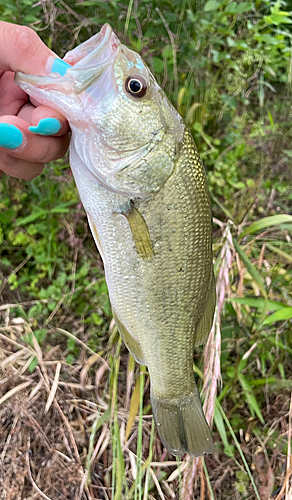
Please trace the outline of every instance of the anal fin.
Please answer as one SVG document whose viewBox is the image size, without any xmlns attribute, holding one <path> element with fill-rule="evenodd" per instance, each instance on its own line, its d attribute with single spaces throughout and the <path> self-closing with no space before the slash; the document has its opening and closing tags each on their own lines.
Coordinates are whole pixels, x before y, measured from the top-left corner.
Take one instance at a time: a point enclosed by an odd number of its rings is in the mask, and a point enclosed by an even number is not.
<svg viewBox="0 0 292 500">
<path fill-rule="evenodd" d="M 88 220 L 91 231 L 92 234 L 96 245 L 98 250 L 101 257 L 103 257 L 102 247 L 95 223 L 94 223 L 93 219 L 90 214 L 87 213 Z"/>
<path fill-rule="evenodd" d="M 120 320 L 118 316 L 114 310 L 112 310 L 114 319 L 115 319 L 116 324 L 121 336 L 127 348 L 135 360 L 136 361 L 141 364 L 146 364 L 143 358 L 141 347 L 137 341 L 132 336 L 127 329 Z"/>
</svg>

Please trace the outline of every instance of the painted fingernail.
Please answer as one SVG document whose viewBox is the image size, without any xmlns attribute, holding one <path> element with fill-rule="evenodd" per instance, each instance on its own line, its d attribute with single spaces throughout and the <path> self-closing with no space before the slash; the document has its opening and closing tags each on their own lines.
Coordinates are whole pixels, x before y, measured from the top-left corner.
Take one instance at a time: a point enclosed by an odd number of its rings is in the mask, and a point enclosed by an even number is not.
<svg viewBox="0 0 292 500">
<path fill-rule="evenodd" d="M 19 128 L 11 124 L 5 123 L 0 123 L 0 147 L 1 147 L 9 149 L 15 149 L 17 148 L 22 144 L 23 140 L 23 135 Z"/>
<path fill-rule="evenodd" d="M 59 120 L 55 118 L 45 118 L 40 120 L 37 126 L 30 126 L 29 129 L 32 132 L 38 135 L 44 135 L 44 136 L 57 134 L 56 133 L 60 131 L 61 125 L 61 124 Z"/>
<path fill-rule="evenodd" d="M 71 67 L 69 64 L 64 61 L 60 59 L 56 58 L 53 63 L 51 70 L 52 73 L 58 73 L 62 76 L 64 76 L 67 70 L 67 69 Z"/>
</svg>

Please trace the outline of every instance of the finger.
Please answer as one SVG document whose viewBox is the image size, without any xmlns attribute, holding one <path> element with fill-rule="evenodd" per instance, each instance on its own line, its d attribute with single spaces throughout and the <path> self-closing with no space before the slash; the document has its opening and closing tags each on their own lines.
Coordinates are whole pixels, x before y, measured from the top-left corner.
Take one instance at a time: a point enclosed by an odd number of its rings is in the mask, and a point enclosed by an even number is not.
<svg viewBox="0 0 292 500">
<path fill-rule="evenodd" d="M 33 131 L 34 133 L 43 135 L 42 126 L 41 128 L 41 123 L 47 123 L 48 118 L 59 121 L 60 127 L 59 131 L 54 133 L 55 138 L 63 135 L 69 131 L 69 125 L 66 119 L 57 111 L 45 106 L 40 106 L 35 108 L 31 116 L 30 122 L 32 126 L 37 127 L 34 130 L 30 125 L 30 131 Z M 49 135 L 49 129 L 47 134 L 45 127 L 44 129 L 44 135 Z"/>
<path fill-rule="evenodd" d="M 62 137 L 44 136 L 37 135 L 29 131 L 29 123 L 19 117 L 11 116 L 2 116 L 0 119 L 0 146 L 1 144 L 0 151 L 5 151 L 10 156 L 34 163 L 44 163 L 55 160 L 64 156 L 68 147 L 70 138 L 69 133 L 65 133 Z M 2 168 L 0 164 L 0 169 Z"/>
<path fill-rule="evenodd" d="M 20 71 L 31 74 L 31 73 L 44 76 L 48 74 L 48 65 L 52 65 L 53 61 L 57 56 L 46 46 L 32 29 L 26 26 L 20 26 L 4 22 L 0 22 L 0 70 L 5 71 L 11 71 L 15 72 Z"/>
<path fill-rule="evenodd" d="M 16 114 L 17 117 L 20 118 L 28 123 L 29 126 L 31 123 L 31 118 L 34 111 L 36 109 L 35 106 L 30 103 L 26 103 L 28 104 L 23 105 L 21 109 Z"/>
<path fill-rule="evenodd" d="M 0 176 L 1 177 L 3 171 L 10 176 L 26 180 L 31 180 L 40 175 L 45 165 L 41 163 L 34 163 L 28 162 L 18 158 L 13 157 L 6 153 L 1 151 L 0 154 L 0 163 L 1 167 Z"/>
<path fill-rule="evenodd" d="M 6 115 L 16 115 L 23 105 L 27 102 L 29 102 L 29 98 L 27 94 L 14 83 L 14 73 L 10 71 L 6 71 L 1 77 L 0 86 L 0 106 L 1 114 Z M 1 70 L 1 64 L 0 66 L 0 72 Z"/>
<path fill-rule="evenodd" d="M 54 135 L 55 137 L 59 137 L 69 132 L 69 125 L 66 119 L 57 111 L 45 106 L 40 106 L 36 108 L 30 104 L 26 104 L 28 105 L 23 106 L 17 116 L 28 122 L 29 122 L 29 130 L 35 134 L 40 135 Z"/>
</svg>

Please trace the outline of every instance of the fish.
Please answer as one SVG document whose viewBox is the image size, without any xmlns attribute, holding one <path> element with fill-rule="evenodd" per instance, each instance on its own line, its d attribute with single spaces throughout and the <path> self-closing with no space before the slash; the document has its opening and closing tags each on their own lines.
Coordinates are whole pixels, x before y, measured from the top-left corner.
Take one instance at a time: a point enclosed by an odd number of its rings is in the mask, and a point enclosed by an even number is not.
<svg viewBox="0 0 292 500">
<path fill-rule="evenodd" d="M 206 342 L 211 329 L 216 301 L 212 251 L 212 220 L 210 198 L 204 168 L 191 134 L 179 114 L 170 102 L 141 57 L 121 43 L 110 26 L 106 23 L 98 33 L 66 54 L 64 61 L 70 66 L 64 75 L 53 73 L 47 76 L 16 74 L 15 81 L 22 89 L 39 102 L 61 112 L 68 120 L 72 133 L 70 145 L 70 164 L 97 248 L 103 261 L 113 316 L 124 343 L 136 361 L 147 366 L 150 377 L 150 396 L 154 419 L 163 445 L 172 455 L 180 455 L 186 452 L 194 457 L 213 452 L 212 435 L 204 415 L 193 371 L 193 355 L 195 347 Z"/>
</svg>

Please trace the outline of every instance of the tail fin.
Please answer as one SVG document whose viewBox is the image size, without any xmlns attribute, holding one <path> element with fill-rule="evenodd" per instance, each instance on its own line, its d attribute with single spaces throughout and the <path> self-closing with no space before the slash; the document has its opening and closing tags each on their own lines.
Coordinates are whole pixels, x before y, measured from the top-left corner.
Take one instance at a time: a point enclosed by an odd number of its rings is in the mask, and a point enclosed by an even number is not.
<svg viewBox="0 0 292 500">
<path fill-rule="evenodd" d="M 173 455 L 180 455 L 186 452 L 195 457 L 203 455 L 203 453 L 212 453 L 213 449 L 213 444 L 210 430 L 203 412 L 199 394 L 196 386 L 194 391 L 190 396 L 173 399 L 164 399 L 156 397 L 151 389 L 151 401 L 154 417 L 162 443 Z"/>
</svg>

